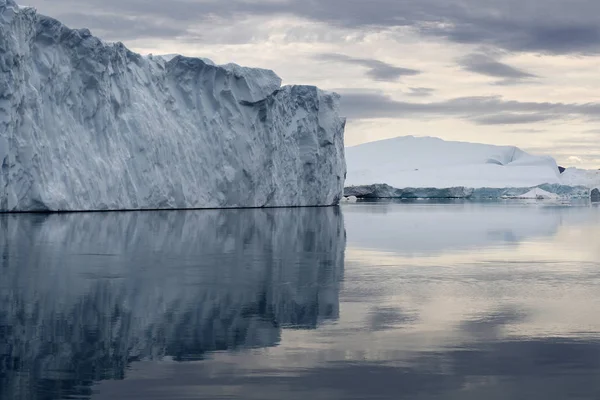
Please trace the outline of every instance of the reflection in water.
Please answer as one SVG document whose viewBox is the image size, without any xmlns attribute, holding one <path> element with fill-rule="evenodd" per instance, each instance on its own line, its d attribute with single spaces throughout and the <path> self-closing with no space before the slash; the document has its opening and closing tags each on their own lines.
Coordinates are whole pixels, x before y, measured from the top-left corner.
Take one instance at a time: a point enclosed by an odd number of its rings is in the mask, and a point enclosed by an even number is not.
<svg viewBox="0 0 600 400">
<path fill-rule="evenodd" d="M 371 203 L 363 203 L 353 207 L 345 207 L 346 225 L 349 235 L 349 246 L 374 250 L 390 251 L 396 253 L 422 255 L 442 254 L 459 250 L 470 249 L 500 245 L 516 245 L 531 238 L 554 236 L 562 225 L 584 223 L 597 214 L 597 208 L 540 203 L 499 202 L 475 203 L 460 201 L 448 201 L 441 204 L 426 202 L 419 202 L 408 204 L 391 201 L 380 201 Z"/>
<path fill-rule="evenodd" d="M 337 209 L 231 211 L 2 217 L 0 305 L 0 398 L 18 399 L 90 397 L 95 400 L 198 399 L 310 400 L 383 399 L 600 399 L 600 208 L 589 206 L 568 207 L 542 204 L 448 202 L 444 204 L 414 204 L 349 204 Z"/>
<path fill-rule="evenodd" d="M 276 346 L 280 342 L 282 328 L 313 329 L 323 320 L 339 318 L 339 285 L 343 272 L 345 235 L 341 211 L 336 208 L 311 209 L 247 210 L 49 215 L 0 215 L 0 399 L 44 399 L 90 397 L 94 381 L 125 378 L 128 365 L 137 360 L 159 360 L 168 357 L 177 361 L 203 360 L 207 352 Z"/>
</svg>

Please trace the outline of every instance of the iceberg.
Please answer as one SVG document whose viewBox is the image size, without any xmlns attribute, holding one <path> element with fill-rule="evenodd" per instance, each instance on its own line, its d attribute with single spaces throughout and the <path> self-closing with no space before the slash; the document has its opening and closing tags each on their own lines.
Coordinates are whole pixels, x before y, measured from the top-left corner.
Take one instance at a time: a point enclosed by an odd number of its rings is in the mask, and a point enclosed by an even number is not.
<svg viewBox="0 0 600 400">
<path fill-rule="evenodd" d="M 345 173 L 343 136 L 345 121 L 338 113 L 339 96 L 311 86 L 281 86 L 281 79 L 272 71 L 241 67 L 234 64 L 218 66 L 208 60 L 179 56 L 142 56 L 129 50 L 121 43 L 108 44 L 95 37 L 86 29 L 69 29 L 57 20 L 38 14 L 33 8 L 20 8 L 11 0 L 0 0 L 0 211 L 54 211 L 312 206 L 336 205 L 342 197 Z"/>
<path fill-rule="evenodd" d="M 438 138 L 405 136 L 346 148 L 348 173 L 344 195 L 362 198 L 468 198 L 472 199 L 511 198 L 557 199 L 562 198 L 589 198 L 595 175 L 568 168 L 562 175 L 553 157 L 532 155 L 514 146 L 499 146 L 462 142 L 445 141 Z"/>
<path fill-rule="evenodd" d="M 471 188 L 463 187 L 441 188 L 406 188 L 398 189 L 385 184 L 375 184 L 373 185 L 351 186 L 345 188 L 344 193 L 345 199 L 352 197 L 366 199 L 372 199 L 395 198 L 408 200 L 423 199 L 463 199 L 478 200 L 501 199 L 526 199 L 549 200 L 588 199 L 590 195 L 590 189 L 583 186 L 569 186 L 557 184 L 545 184 L 534 187 L 500 188 Z M 550 193 L 552 197 L 544 196 L 544 193 Z"/>
<path fill-rule="evenodd" d="M 561 174 L 561 179 L 564 184 L 575 186 L 584 186 L 592 188 L 600 188 L 600 170 L 588 170 L 576 168 L 566 168 L 562 175 Z"/>
</svg>

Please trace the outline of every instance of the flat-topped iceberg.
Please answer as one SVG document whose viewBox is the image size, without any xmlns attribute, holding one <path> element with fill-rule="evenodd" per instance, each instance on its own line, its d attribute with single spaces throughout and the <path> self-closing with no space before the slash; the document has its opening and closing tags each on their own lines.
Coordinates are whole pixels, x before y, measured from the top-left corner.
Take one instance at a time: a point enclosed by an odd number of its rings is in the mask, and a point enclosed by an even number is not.
<svg viewBox="0 0 600 400">
<path fill-rule="evenodd" d="M 343 136 L 345 120 L 338 115 L 338 96 L 310 86 L 281 86 L 281 79 L 272 71 L 242 67 L 232 64 L 218 66 L 198 58 L 139 56 L 118 43 L 106 44 L 85 29 L 71 30 L 54 19 L 37 14 L 34 9 L 17 7 L 13 0 L 0 0 L 0 211 L 145 209 L 310 206 L 337 204 L 342 195 L 345 172 Z"/>
<path fill-rule="evenodd" d="M 551 157 L 531 155 L 515 147 L 509 146 L 498 146 L 461 142 L 452 142 L 430 137 L 417 137 L 408 136 L 368 143 L 345 149 L 348 167 L 347 186 L 356 185 L 380 184 L 384 183 L 397 188 L 446 188 L 457 187 L 480 188 L 530 187 L 545 183 L 560 184 L 560 173 L 555 160 Z"/>
<path fill-rule="evenodd" d="M 584 170 L 568 169 L 562 175 L 555 160 L 548 156 L 535 156 L 513 146 L 498 146 L 461 142 L 451 142 L 436 138 L 408 136 L 363 144 L 345 149 L 348 166 L 345 195 L 363 198 L 392 197 L 409 199 L 414 198 L 534 198 L 554 199 L 590 196 L 590 188 L 594 187 L 598 176 Z"/>
</svg>

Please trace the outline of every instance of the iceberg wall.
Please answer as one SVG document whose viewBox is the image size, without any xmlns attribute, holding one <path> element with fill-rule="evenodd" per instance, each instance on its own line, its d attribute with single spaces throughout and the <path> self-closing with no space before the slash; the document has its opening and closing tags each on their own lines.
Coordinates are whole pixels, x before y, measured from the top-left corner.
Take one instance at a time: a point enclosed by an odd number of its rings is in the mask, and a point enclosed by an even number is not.
<svg viewBox="0 0 600 400">
<path fill-rule="evenodd" d="M 335 205 L 342 196 L 345 173 L 343 135 L 345 120 L 338 115 L 338 96 L 310 86 L 281 86 L 281 79 L 271 71 L 240 67 L 236 65 L 216 66 L 200 59 L 177 56 L 167 61 L 163 57 L 143 56 L 130 51 L 120 43 L 108 44 L 95 37 L 86 29 L 74 30 L 29 8 L 20 8 L 11 0 L 0 0 L 0 211 L 208 208 Z"/>
</svg>

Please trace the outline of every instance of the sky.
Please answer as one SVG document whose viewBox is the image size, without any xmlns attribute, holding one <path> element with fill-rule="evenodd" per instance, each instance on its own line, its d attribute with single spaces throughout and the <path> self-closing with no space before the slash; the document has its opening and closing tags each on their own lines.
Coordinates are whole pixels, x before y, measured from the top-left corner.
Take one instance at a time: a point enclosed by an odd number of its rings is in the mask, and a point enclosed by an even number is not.
<svg viewBox="0 0 600 400">
<path fill-rule="evenodd" d="M 440 137 L 444 139 L 518 146 L 528 151 L 555 156 L 560 165 L 600 169 L 600 2 L 596 0 L 172 0 L 166 1 L 132 0 L 22 0 L 20 4 L 36 7 L 40 13 L 57 18 L 72 28 L 86 27 L 104 40 L 122 42 L 132 50 L 145 54 L 179 54 L 209 58 L 218 63 L 234 62 L 242 65 L 272 69 L 281 76 L 285 84 L 308 84 L 342 94 L 342 112 L 348 119 L 345 140 L 347 146 L 404 135 Z"/>
</svg>

